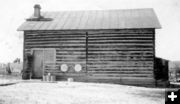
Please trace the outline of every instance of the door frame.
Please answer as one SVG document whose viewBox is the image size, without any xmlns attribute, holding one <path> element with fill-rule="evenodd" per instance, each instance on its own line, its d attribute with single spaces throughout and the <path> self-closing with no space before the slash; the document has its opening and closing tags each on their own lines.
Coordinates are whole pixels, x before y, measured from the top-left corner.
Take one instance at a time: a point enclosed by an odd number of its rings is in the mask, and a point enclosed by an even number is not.
<svg viewBox="0 0 180 104">
<path fill-rule="evenodd" d="M 44 60 L 44 51 L 47 50 L 53 50 L 54 52 L 54 59 L 52 63 L 56 63 L 56 49 L 54 48 L 32 48 L 30 53 L 31 53 L 32 56 L 34 53 L 34 51 L 38 50 L 43 51 L 43 70 L 42 68 L 43 72 L 43 76 L 44 74 L 44 68 L 45 70 L 44 65 L 45 65 Z M 34 68 L 34 64 L 33 67 Z M 34 70 L 35 69 L 33 69 L 33 70 Z"/>
</svg>

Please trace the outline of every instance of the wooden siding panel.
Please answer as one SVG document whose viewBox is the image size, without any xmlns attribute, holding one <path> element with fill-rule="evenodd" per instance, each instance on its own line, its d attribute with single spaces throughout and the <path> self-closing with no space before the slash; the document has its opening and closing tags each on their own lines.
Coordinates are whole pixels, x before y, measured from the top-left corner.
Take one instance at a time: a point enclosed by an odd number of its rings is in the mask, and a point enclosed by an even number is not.
<svg viewBox="0 0 180 104">
<path fill-rule="evenodd" d="M 91 73 L 93 77 L 108 77 L 106 76 L 113 77 L 153 77 L 153 69 L 154 65 L 153 63 L 154 59 L 153 46 L 154 48 L 153 39 L 153 32 L 145 30 L 146 31 L 141 31 L 133 30 L 135 31 L 129 30 L 122 30 L 121 33 L 117 33 L 120 31 L 113 31 L 112 33 L 108 33 L 104 32 L 104 33 L 93 32 L 89 32 L 88 35 L 88 68 L 87 66 L 88 73 Z"/>
<path fill-rule="evenodd" d="M 84 71 L 81 71 L 85 74 L 90 75 L 95 78 L 121 78 L 128 77 L 139 78 L 137 77 L 144 78 L 153 78 L 154 58 L 154 39 L 153 35 L 154 33 L 153 29 L 132 29 L 128 30 L 99 30 L 95 31 L 91 30 L 87 31 L 28 31 L 26 33 L 24 47 L 25 47 L 24 52 L 26 53 L 30 53 L 32 48 L 54 48 L 56 51 L 56 60 L 55 67 L 45 67 L 48 71 L 58 75 L 62 74 L 59 67 L 63 64 L 67 64 L 69 68 L 68 74 L 69 73 L 79 74 L 74 72 L 74 68 L 75 64 L 81 64 Z M 86 32 L 88 33 L 88 42 L 86 42 Z M 86 48 L 86 43 L 88 43 L 87 46 L 89 48 Z M 86 53 L 86 49 L 88 49 L 87 55 Z"/>
<path fill-rule="evenodd" d="M 86 57 L 85 53 L 86 51 L 85 46 L 86 42 L 85 37 L 85 32 L 84 34 L 80 33 L 78 35 L 78 32 L 74 34 L 69 32 L 64 32 L 56 34 L 56 32 L 52 32 L 54 33 L 47 31 L 49 32 L 36 32 L 38 33 L 28 32 L 30 33 L 26 34 L 25 45 L 25 50 L 29 51 L 33 48 L 55 48 L 56 50 L 56 62 L 55 64 L 59 65 L 59 67 L 63 64 L 67 64 L 68 66 L 68 72 L 73 72 L 75 64 L 81 64 L 84 71 L 85 73 L 86 70 L 85 59 L 86 61 L 85 57 Z M 74 36 L 77 34 L 78 36 L 79 37 Z M 59 68 L 59 72 L 61 72 L 60 70 Z M 57 69 L 56 72 L 58 71 Z M 75 35 L 73 36 L 71 35 Z M 52 69 L 53 71 L 53 68 Z"/>
</svg>

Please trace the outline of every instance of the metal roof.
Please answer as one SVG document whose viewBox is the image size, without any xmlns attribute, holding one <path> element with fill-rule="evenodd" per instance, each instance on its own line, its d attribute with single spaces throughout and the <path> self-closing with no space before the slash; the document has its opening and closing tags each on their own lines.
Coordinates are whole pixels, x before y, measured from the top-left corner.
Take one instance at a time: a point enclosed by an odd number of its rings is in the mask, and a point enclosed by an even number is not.
<svg viewBox="0 0 180 104">
<path fill-rule="evenodd" d="M 139 28 L 161 28 L 160 24 L 154 10 L 149 8 L 150 9 L 134 9 L 114 10 L 99 10 L 79 11 L 71 11 L 51 12 L 43 12 L 41 13 L 44 18 L 50 18 L 53 20 L 49 21 L 25 21 L 18 29 L 19 31 L 34 30 L 73 30 L 92 29 L 120 29 Z"/>
</svg>

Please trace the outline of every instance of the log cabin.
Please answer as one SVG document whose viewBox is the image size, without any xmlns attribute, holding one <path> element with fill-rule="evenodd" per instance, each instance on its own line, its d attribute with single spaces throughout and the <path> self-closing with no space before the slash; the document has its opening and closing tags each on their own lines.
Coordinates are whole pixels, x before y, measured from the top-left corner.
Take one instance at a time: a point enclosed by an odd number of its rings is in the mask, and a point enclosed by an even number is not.
<svg viewBox="0 0 180 104">
<path fill-rule="evenodd" d="M 160 29 L 161 27 L 157 17 L 153 9 L 149 8 L 140 9 L 104 10 L 71 11 L 47 12 L 41 12 L 41 8 L 40 5 L 34 5 L 34 14 L 23 23 L 18 29 L 18 31 L 23 31 L 24 35 L 23 57 L 24 61 L 24 69 L 30 70 L 29 73 L 31 72 L 34 78 L 40 78 L 48 73 L 55 76 L 59 80 L 65 80 L 68 78 L 72 78 L 76 81 L 94 82 L 107 83 L 114 83 L 131 85 L 150 86 L 154 86 L 156 81 L 154 73 L 155 57 L 155 29 Z"/>
</svg>

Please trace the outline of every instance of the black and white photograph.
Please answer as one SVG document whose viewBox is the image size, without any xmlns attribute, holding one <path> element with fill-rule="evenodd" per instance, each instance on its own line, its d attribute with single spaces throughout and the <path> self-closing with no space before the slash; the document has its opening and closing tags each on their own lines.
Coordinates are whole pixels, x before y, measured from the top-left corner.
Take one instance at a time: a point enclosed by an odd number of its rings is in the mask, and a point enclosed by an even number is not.
<svg viewBox="0 0 180 104">
<path fill-rule="evenodd" d="M 0 0 L 0 77 L 0 104 L 175 104 L 180 101 L 180 75 L 180 0 Z"/>
</svg>

